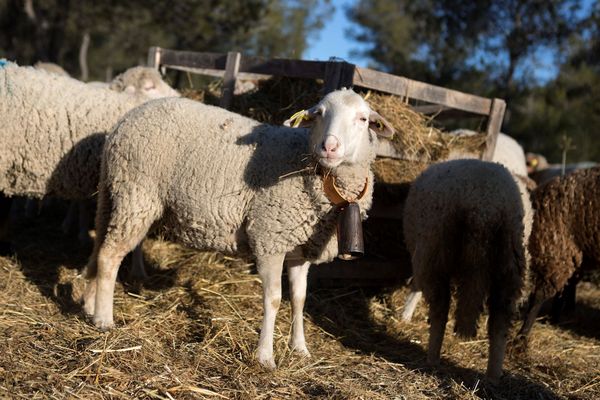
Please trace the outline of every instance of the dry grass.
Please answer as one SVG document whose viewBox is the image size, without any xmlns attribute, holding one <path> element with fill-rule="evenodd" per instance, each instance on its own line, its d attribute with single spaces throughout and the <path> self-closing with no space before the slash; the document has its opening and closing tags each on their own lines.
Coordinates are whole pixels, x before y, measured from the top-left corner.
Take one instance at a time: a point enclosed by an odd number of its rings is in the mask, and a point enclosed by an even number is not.
<svg viewBox="0 0 600 400">
<path fill-rule="evenodd" d="M 424 305 L 418 309 L 414 323 L 399 322 L 397 308 L 407 290 L 368 292 L 355 288 L 328 290 L 310 288 L 305 315 L 307 339 L 313 357 L 305 360 L 289 352 L 286 345 L 290 335 L 289 302 L 283 301 L 275 332 L 276 372 L 265 371 L 253 359 L 261 316 L 260 284 L 249 263 L 212 253 L 193 251 L 159 239 L 148 240 L 144 247 L 147 262 L 154 266 L 150 279 L 137 295 L 128 285 L 117 285 L 115 300 L 116 329 L 103 334 L 88 323 L 71 297 L 79 292 L 83 284 L 75 272 L 85 263 L 86 251 L 72 251 L 73 241 L 61 237 L 58 217 L 52 214 L 20 225 L 15 229 L 16 258 L 0 258 L 0 397 L 38 399 L 57 398 L 174 399 L 211 398 L 443 399 L 549 399 L 558 398 L 581 399 L 600 398 L 600 295 L 600 288 L 587 284 L 579 291 L 578 312 L 565 327 L 537 324 L 534 329 L 529 358 L 510 358 L 506 364 L 507 373 L 499 387 L 488 386 L 482 378 L 488 352 L 483 328 L 475 341 L 462 342 L 448 333 L 444 344 L 442 367 L 431 370 L 424 362 L 427 327 Z"/>
</svg>

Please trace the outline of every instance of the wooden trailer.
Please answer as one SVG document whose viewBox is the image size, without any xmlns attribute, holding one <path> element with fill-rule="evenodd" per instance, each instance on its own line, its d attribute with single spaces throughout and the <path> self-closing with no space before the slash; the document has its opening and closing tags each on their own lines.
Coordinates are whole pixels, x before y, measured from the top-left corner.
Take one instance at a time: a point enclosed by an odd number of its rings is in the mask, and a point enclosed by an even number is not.
<svg viewBox="0 0 600 400">
<path fill-rule="evenodd" d="M 486 147 L 481 156 L 482 160 L 490 160 L 493 154 L 504 116 L 506 105 L 502 99 L 496 98 L 490 99 L 362 67 L 343 61 L 315 61 L 288 59 L 272 59 L 243 55 L 238 52 L 216 53 L 183 51 L 151 47 L 148 56 L 148 65 L 155 68 L 165 68 L 223 78 L 223 87 L 220 107 L 230 108 L 236 81 L 248 79 L 257 80 L 278 76 L 294 78 L 320 79 L 324 81 L 325 93 L 344 87 L 359 87 L 400 96 L 418 101 L 420 105 L 412 107 L 417 111 L 427 114 L 451 114 L 455 116 L 487 116 L 486 132 Z M 349 285 L 372 286 L 383 286 L 397 283 L 410 276 L 410 266 L 404 261 L 391 259 L 385 260 L 372 258 L 368 256 L 351 262 L 339 260 L 311 269 L 309 276 L 312 285 L 325 286 L 345 286 Z M 401 207 L 381 207 L 375 202 L 370 216 L 378 218 L 394 218 L 401 219 Z M 382 150 L 379 156 L 395 157 L 395 154 Z"/>
</svg>

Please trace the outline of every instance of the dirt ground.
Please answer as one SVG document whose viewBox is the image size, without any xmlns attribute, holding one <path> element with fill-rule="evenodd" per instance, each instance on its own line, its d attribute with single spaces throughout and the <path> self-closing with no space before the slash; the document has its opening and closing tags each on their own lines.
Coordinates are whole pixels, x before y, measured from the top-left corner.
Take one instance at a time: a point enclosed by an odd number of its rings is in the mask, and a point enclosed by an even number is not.
<svg viewBox="0 0 600 400">
<path fill-rule="evenodd" d="M 146 261 L 151 268 L 150 279 L 140 288 L 117 284 L 115 300 L 116 329 L 101 334 L 83 317 L 74 299 L 84 286 L 76 271 L 86 263 L 87 251 L 79 249 L 75 238 L 65 238 L 59 229 L 61 212 L 45 212 L 41 217 L 13 225 L 15 257 L 0 257 L 0 398 L 55 399 L 131 399 L 226 399 L 283 399 L 312 398 L 345 399 L 600 399 L 600 287 L 587 283 L 579 285 L 577 311 L 559 326 L 537 323 L 534 328 L 528 356 L 509 356 L 505 365 L 505 375 L 498 387 L 486 383 L 483 376 L 488 353 L 483 318 L 477 340 L 462 342 L 452 335 L 452 322 L 447 329 L 441 367 L 433 369 L 424 362 L 427 339 L 426 305 L 419 306 L 412 324 L 399 321 L 400 307 L 408 289 L 367 291 L 358 287 L 330 290 L 310 287 L 305 311 L 307 343 L 312 356 L 304 359 L 289 352 L 287 346 L 290 335 L 290 305 L 283 300 L 275 330 L 276 372 L 263 369 L 254 361 L 253 354 L 258 338 L 261 315 L 261 286 L 251 263 L 213 253 L 199 252 L 157 239 L 147 240 L 144 246 Z"/>
</svg>

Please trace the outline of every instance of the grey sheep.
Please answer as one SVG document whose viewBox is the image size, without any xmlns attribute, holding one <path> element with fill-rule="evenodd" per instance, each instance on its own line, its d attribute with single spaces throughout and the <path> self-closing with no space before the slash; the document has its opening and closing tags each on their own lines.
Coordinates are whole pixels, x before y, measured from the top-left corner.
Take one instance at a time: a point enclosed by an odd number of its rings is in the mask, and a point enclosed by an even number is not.
<svg viewBox="0 0 600 400">
<path fill-rule="evenodd" d="M 461 337 L 473 337 L 477 330 L 477 321 L 486 300 L 489 312 L 488 329 L 490 344 L 487 373 L 490 380 L 497 381 L 501 375 L 508 331 L 512 315 L 525 287 L 527 271 L 527 256 L 526 245 L 531 229 L 532 209 L 523 183 L 511 175 L 506 168 L 498 164 L 469 159 L 450 161 L 432 165 L 417 178 L 410 188 L 404 211 L 404 230 L 406 243 L 412 259 L 414 287 L 422 292 L 429 305 L 430 330 L 427 360 L 433 364 L 438 364 L 444 332 L 448 317 L 452 285 L 456 286 L 457 305 L 455 330 Z"/>
<path fill-rule="evenodd" d="M 337 255 L 336 224 L 338 210 L 324 193 L 323 176 L 334 177 L 339 192 L 348 200 L 356 199 L 363 213 L 371 207 L 373 178 L 370 166 L 375 157 L 377 134 L 388 137 L 394 132 L 387 122 L 371 109 L 359 95 L 349 89 L 329 93 L 317 105 L 293 118 L 302 127 L 312 126 L 310 130 L 263 124 L 223 109 L 184 99 L 166 99 L 150 102 L 132 111 L 121 120 L 105 146 L 99 190 L 95 248 L 87 267 L 89 282 L 84 295 L 84 311 L 93 317 L 94 324 L 103 330 L 113 327 L 113 296 L 115 280 L 121 260 L 157 223 L 165 228 L 168 237 L 192 247 L 253 256 L 262 282 L 264 315 L 256 358 L 263 365 L 274 369 L 273 346 L 273 329 L 281 298 L 281 277 L 284 258 L 288 266 L 293 319 L 291 348 L 308 356 L 303 329 L 303 310 L 309 264 L 330 261 Z M 318 160 L 319 175 L 307 166 L 312 159 Z"/>
</svg>

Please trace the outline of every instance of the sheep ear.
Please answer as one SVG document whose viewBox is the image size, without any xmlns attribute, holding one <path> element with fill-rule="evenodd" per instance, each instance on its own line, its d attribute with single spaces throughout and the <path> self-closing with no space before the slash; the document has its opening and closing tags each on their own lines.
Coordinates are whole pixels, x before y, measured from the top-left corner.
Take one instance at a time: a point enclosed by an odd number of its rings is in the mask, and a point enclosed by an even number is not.
<svg viewBox="0 0 600 400">
<path fill-rule="evenodd" d="M 391 124 L 387 120 L 381 116 L 376 112 L 371 110 L 369 117 L 369 130 L 374 133 L 381 137 L 388 138 L 392 138 L 395 132 L 395 130 Z"/>
<path fill-rule="evenodd" d="M 288 119 L 283 122 L 284 126 L 292 127 L 296 128 L 297 127 L 301 127 L 303 128 L 310 127 L 314 121 L 315 117 L 318 113 L 316 107 L 313 107 L 308 110 L 302 110 L 294 114 Z"/>
</svg>

